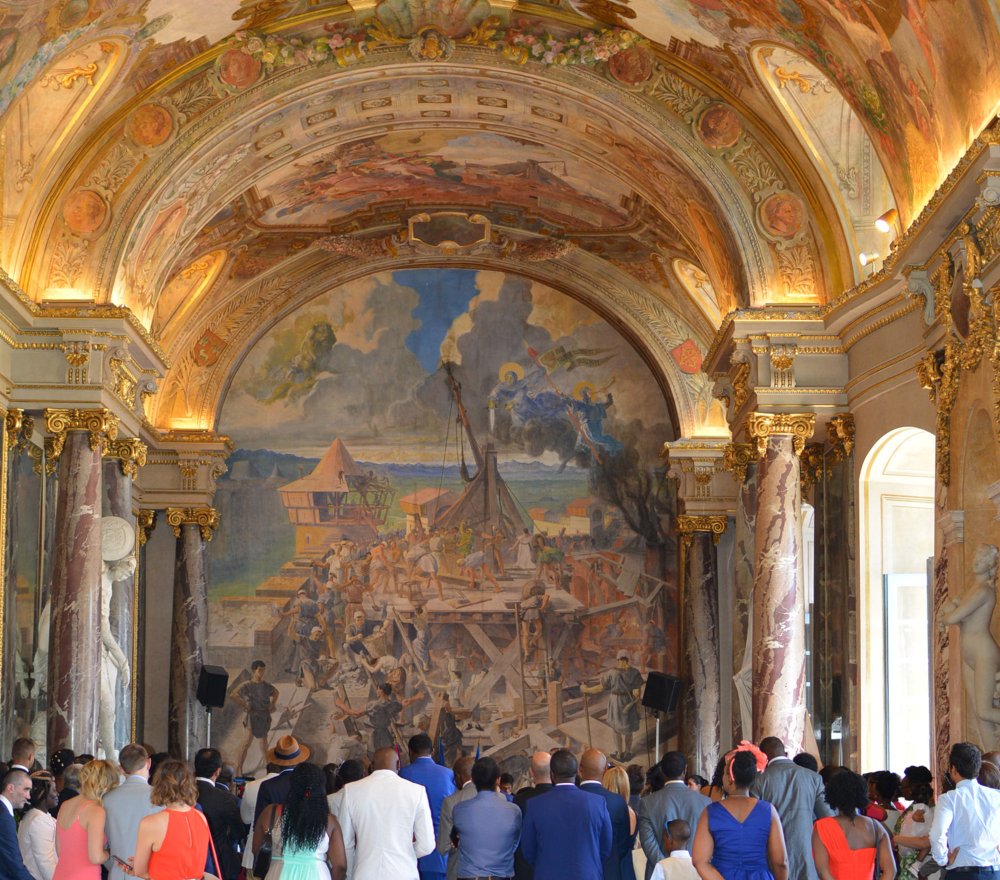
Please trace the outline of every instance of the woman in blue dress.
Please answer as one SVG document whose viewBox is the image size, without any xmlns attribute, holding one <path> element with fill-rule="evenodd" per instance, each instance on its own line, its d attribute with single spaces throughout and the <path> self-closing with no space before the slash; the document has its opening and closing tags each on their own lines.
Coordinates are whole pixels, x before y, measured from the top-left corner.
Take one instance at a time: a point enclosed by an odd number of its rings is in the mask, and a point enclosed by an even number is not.
<svg viewBox="0 0 1000 880">
<path fill-rule="evenodd" d="M 738 750 L 729 757 L 723 778 L 723 784 L 726 794 L 725 800 L 711 803 L 705 810 L 699 820 L 693 846 L 693 864 L 702 880 L 788 880 L 787 856 L 781 822 L 773 805 L 749 796 L 749 789 L 757 774 L 757 760 L 752 752 Z"/>
</svg>

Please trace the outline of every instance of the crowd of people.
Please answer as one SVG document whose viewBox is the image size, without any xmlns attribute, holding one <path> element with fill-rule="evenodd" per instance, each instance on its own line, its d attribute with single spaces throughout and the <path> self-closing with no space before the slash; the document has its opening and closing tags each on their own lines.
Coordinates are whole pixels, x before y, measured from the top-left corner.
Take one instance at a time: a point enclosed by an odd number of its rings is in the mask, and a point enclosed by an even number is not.
<svg viewBox="0 0 1000 880">
<path fill-rule="evenodd" d="M 518 790 L 493 757 L 461 756 L 450 769 L 433 761 L 431 739 L 421 732 L 409 740 L 406 766 L 397 747 L 381 747 L 368 759 L 321 767 L 309 761 L 310 748 L 286 734 L 268 752 L 268 774 L 238 788 L 217 750 L 204 747 L 189 764 L 137 743 L 122 748 L 117 762 L 57 751 L 48 770 L 37 768 L 32 740 L 18 739 L 0 779 L 0 880 L 125 880 L 131 876 L 153 880 L 362 880 L 840 880 L 947 877 L 975 880 L 1000 878 L 1000 755 L 963 742 L 952 745 L 938 796 L 928 767 L 908 767 L 901 778 L 887 771 L 862 776 L 845 767 L 819 767 L 813 755 L 788 756 L 781 740 L 768 736 L 757 745 L 743 741 L 722 758 L 711 781 L 689 774 L 685 754 L 672 750 L 650 769 L 612 765 L 600 750 L 536 752 L 530 759 L 530 784 Z"/>
</svg>

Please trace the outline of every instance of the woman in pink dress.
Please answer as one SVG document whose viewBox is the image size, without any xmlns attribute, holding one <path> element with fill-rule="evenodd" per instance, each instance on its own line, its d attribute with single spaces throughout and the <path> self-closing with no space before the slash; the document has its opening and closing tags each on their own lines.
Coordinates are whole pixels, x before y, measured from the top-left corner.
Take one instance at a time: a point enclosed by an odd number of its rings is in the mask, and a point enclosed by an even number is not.
<svg viewBox="0 0 1000 880">
<path fill-rule="evenodd" d="M 56 847 L 58 859 L 52 880 L 100 880 L 100 865 L 109 858 L 105 835 L 105 811 L 102 805 L 102 796 L 118 785 L 119 777 L 115 764 L 106 760 L 92 760 L 80 770 L 80 795 L 64 802 L 58 813 L 56 825 Z"/>
</svg>

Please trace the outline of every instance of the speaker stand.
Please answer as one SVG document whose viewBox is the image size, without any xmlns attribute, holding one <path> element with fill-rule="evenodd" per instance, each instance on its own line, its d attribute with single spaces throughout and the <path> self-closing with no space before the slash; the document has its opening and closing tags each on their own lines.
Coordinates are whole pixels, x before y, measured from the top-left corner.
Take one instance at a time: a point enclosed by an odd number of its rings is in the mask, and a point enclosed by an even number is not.
<svg viewBox="0 0 1000 880">
<path fill-rule="evenodd" d="M 655 763 L 659 763 L 660 759 L 660 729 L 661 713 L 656 710 L 655 741 Z"/>
<path fill-rule="evenodd" d="M 207 740 L 206 747 L 210 748 L 211 746 L 212 713 L 211 706 L 206 707 L 207 713 Z"/>
</svg>

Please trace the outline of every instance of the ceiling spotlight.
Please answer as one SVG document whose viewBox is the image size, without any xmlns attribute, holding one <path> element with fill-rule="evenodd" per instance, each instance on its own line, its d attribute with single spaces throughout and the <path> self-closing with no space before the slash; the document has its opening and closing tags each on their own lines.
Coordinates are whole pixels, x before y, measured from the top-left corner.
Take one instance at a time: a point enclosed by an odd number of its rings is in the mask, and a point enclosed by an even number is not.
<svg viewBox="0 0 1000 880">
<path fill-rule="evenodd" d="M 861 253 L 859 256 L 859 261 L 862 267 L 864 267 L 875 262 L 879 258 L 879 254 L 873 252 L 871 253 Z"/>
<path fill-rule="evenodd" d="M 881 232 L 887 234 L 894 231 L 898 222 L 898 210 L 892 207 L 875 220 L 875 227 Z"/>
</svg>

